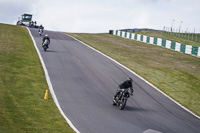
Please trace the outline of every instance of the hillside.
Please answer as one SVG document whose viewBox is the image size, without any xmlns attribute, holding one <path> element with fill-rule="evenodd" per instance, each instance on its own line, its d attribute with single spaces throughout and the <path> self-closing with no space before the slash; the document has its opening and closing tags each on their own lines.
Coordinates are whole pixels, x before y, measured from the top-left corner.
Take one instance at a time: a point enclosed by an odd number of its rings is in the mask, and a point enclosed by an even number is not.
<svg viewBox="0 0 200 133">
<path fill-rule="evenodd" d="M 45 90 L 48 88 L 42 67 L 30 37 L 26 29 L 19 26 L 0 24 L 0 101 L 0 132 L 7 132 L 11 133 L 20 132 L 68 132 L 66 133 L 74 132 L 69 126 L 59 112 L 50 95 L 48 100 L 44 100 Z M 156 86 L 168 95 L 183 105 L 200 116 L 200 58 L 195 57 L 152 45 L 148 45 L 144 43 L 107 34 L 79 34 L 71 33 L 71 35 L 81 40 L 116 60 L 134 71 Z M 148 33 L 147 36 L 153 36 L 167 39 L 167 35 L 160 33 Z M 175 37 L 173 41 L 178 42 Z"/>
</svg>

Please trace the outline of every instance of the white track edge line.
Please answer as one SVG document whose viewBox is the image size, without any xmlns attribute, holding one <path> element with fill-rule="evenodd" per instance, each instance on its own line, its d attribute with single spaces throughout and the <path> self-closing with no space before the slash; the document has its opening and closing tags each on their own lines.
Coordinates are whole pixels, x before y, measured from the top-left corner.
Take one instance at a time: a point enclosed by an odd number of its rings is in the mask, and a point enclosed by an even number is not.
<svg viewBox="0 0 200 133">
<path fill-rule="evenodd" d="M 29 28 L 26 27 L 28 30 L 30 36 L 32 40 L 38 55 L 41 62 L 44 70 L 47 83 L 49 87 L 50 92 L 57 107 L 62 115 L 70 126 L 76 133 L 80 133 L 72 123 L 67 117 L 62 110 L 55 94 L 53 88 L 49 75 L 44 62 L 42 57 L 40 53 L 38 48 L 37 47 L 36 43 L 29 29 Z"/>
<path fill-rule="evenodd" d="M 165 96 L 175 103 L 188 112 L 197 118 L 200 119 L 200 116 L 197 115 L 182 105 L 176 101 L 166 94 L 159 89 L 155 86 L 149 82 L 139 75 L 130 69 L 123 65 L 118 62 L 110 57 L 99 51 L 85 43 L 79 40 L 74 37 L 70 36 L 71 35 L 65 34 L 73 38 L 86 46 L 97 52 L 111 60 L 117 64 L 131 72 L 131 73 L 135 75 L 142 80 L 152 87 Z"/>
</svg>

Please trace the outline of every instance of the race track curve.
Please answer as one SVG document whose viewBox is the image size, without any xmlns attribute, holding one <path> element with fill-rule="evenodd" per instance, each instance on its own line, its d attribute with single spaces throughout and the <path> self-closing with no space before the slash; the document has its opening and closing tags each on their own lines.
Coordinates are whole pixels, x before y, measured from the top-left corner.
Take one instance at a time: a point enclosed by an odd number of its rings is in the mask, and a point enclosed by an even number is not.
<svg viewBox="0 0 200 133">
<path fill-rule="evenodd" d="M 48 34 L 51 40 L 50 48 L 45 53 L 41 46 L 42 38 L 38 34 L 37 29 L 30 29 L 34 39 L 41 54 L 49 74 L 54 91 L 60 105 L 63 111 L 77 129 L 82 133 L 161 133 L 200 133 L 200 120 L 186 111 L 175 103 L 126 69 L 109 59 L 76 40 L 60 32 L 44 31 L 44 34 Z M 127 105 L 123 111 L 112 105 L 112 98 L 114 93 L 115 93 L 119 83 L 123 82 L 128 77 L 133 77 L 134 96 L 128 99 Z"/>
</svg>

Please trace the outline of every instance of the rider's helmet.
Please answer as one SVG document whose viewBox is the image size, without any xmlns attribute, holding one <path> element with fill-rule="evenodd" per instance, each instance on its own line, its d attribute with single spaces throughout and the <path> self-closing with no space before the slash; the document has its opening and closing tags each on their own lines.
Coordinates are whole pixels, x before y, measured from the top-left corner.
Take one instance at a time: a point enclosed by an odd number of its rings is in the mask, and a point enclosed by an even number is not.
<svg viewBox="0 0 200 133">
<path fill-rule="evenodd" d="M 130 78 L 127 78 L 128 83 L 129 82 L 132 82 L 132 78 L 128 77 Z"/>
<path fill-rule="evenodd" d="M 48 37 L 48 34 L 46 34 L 45 37 Z"/>
</svg>

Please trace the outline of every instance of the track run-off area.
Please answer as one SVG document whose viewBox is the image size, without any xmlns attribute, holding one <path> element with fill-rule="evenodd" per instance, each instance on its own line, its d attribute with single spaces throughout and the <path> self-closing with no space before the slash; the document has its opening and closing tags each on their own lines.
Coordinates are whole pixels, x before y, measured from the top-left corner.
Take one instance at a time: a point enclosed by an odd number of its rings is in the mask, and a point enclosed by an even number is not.
<svg viewBox="0 0 200 133">
<path fill-rule="evenodd" d="M 200 119 L 190 113 L 170 99 L 133 73 L 118 63 L 105 56 L 77 40 L 63 33 L 50 31 L 44 31 L 44 34 L 48 34 L 51 40 L 50 48 L 45 52 L 43 50 L 41 45 L 43 36 L 39 36 L 37 29 L 30 29 L 31 34 L 35 42 L 36 46 L 46 67 L 53 91 L 53 95 L 58 103 L 59 108 L 70 124 L 76 132 L 87 133 L 154 133 L 152 132 L 161 133 L 199 133 L 200 129 Z M 120 110 L 116 107 L 112 105 L 112 99 L 119 84 L 124 81 L 128 77 L 132 77 L 133 81 L 134 95 L 128 99 L 127 104 L 124 110 Z"/>
</svg>

